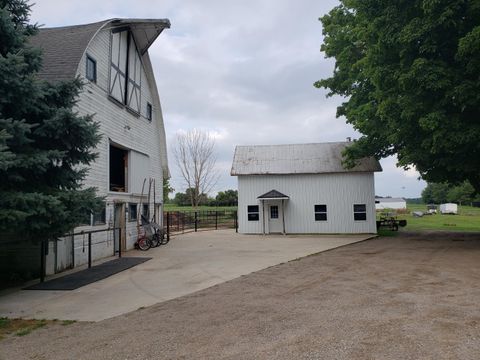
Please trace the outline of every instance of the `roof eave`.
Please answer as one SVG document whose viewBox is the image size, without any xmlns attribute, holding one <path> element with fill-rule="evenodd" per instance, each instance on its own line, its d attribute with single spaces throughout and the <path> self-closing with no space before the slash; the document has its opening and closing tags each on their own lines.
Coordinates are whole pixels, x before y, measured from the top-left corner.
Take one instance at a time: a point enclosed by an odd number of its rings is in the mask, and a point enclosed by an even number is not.
<svg viewBox="0 0 480 360">
<path fill-rule="evenodd" d="M 171 24 L 168 19 L 115 19 L 110 22 L 114 25 L 118 25 L 129 26 L 131 30 L 136 43 L 139 48 L 139 52 L 143 55 L 154 42 L 165 28 L 170 28 Z M 154 31 L 147 31 L 147 29 L 152 29 L 152 27 Z"/>
</svg>

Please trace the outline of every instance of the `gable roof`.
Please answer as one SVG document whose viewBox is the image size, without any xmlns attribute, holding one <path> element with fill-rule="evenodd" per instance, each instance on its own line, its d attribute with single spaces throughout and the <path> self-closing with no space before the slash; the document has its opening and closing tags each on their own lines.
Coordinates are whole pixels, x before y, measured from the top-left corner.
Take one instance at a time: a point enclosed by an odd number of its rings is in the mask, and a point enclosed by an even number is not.
<svg viewBox="0 0 480 360">
<path fill-rule="evenodd" d="M 142 55 L 147 51 L 149 47 L 165 28 L 170 28 L 170 23 L 168 19 L 120 19 L 116 18 L 89 24 L 50 28 L 41 28 L 38 33 L 30 39 L 30 45 L 43 49 L 43 64 L 38 76 L 42 79 L 52 82 L 65 80 L 69 80 L 75 77 L 78 66 L 83 55 L 86 50 L 88 45 L 96 33 L 107 26 L 116 27 L 129 27 L 134 37 L 139 50 Z"/>
<path fill-rule="evenodd" d="M 348 146 L 349 142 L 333 142 L 329 143 L 300 144 L 276 145 L 236 146 L 231 175 L 235 176 L 242 175 L 285 174 L 308 174 L 331 173 L 364 172 L 372 172 L 383 171 L 378 161 L 373 158 L 367 158 L 361 159 L 357 165 L 350 169 L 346 169 L 342 164 L 342 152 Z"/>
<path fill-rule="evenodd" d="M 257 199 L 265 199 L 263 200 L 270 199 L 289 199 L 289 196 L 286 195 L 274 189 L 264 194 L 257 197 Z"/>
</svg>

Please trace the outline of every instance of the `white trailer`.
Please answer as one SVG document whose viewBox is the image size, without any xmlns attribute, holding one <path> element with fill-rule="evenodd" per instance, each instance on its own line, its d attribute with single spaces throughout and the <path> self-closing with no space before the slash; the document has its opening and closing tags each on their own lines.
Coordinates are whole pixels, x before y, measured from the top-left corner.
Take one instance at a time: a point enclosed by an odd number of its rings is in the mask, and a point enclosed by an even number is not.
<svg viewBox="0 0 480 360">
<path fill-rule="evenodd" d="M 453 203 L 446 203 L 440 205 L 440 213 L 443 214 L 457 214 L 458 212 L 458 208 L 457 204 Z"/>
</svg>

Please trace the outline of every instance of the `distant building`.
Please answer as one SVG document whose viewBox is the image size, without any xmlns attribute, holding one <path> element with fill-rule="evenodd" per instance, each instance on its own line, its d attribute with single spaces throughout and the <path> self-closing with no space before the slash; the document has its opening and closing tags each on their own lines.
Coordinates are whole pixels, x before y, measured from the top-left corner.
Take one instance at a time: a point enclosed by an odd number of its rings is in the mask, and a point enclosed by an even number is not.
<svg viewBox="0 0 480 360">
<path fill-rule="evenodd" d="M 406 200 L 403 198 L 390 198 L 386 197 L 388 198 L 375 198 L 375 206 L 376 210 L 390 209 L 397 210 L 402 210 L 406 209 Z"/>
<path fill-rule="evenodd" d="M 231 175 L 238 176 L 238 207 L 239 233 L 376 233 L 374 173 L 382 170 L 378 161 L 372 158 L 362 159 L 357 166 L 346 170 L 342 164 L 342 152 L 349 143 L 345 142 L 310 144 L 251 146 L 236 146 Z"/>
</svg>

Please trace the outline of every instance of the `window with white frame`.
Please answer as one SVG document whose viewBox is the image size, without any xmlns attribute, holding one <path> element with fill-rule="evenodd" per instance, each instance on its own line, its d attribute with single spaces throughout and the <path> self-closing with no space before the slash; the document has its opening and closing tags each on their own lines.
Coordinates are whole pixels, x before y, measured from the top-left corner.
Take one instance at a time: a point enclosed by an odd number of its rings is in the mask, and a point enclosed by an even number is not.
<svg viewBox="0 0 480 360">
<path fill-rule="evenodd" d="M 248 221 L 259 221 L 259 206 L 257 205 L 248 205 L 247 208 Z"/>
<path fill-rule="evenodd" d="M 129 217 L 128 215 L 129 221 L 136 221 L 137 219 L 137 204 L 135 203 L 129 203 L 129 208 L 128 206 L 129 212 Z"/>
<path fill-rule="evenodd" d="M 153 111 L 152 106 L 151 104 L 147 102 L 146 111 L 146 116 L 149 121 L 153 120 L 152 119 Z"/>
<path fill-rule="evenodd" d="M 366 205 L 364 204 L 355 204 L 353 205 L 354 211 L 354 220 L 359 221 L 363 221 L 367 220 L 366 213 Z"/>
<path fill-rule="evenodd" d="M 97 77 L 96 62 L 91 56 L 87 55 L 86 58 L 86 77 L 88 80 L 96 83 Z"/>
<path fill-rule="evenodd" d="M 321 205 L 314 205 L 315 222 L 316 221 L 327 221 L 327 205 L 323 204 L 319 204 Z"/>
</svg>

